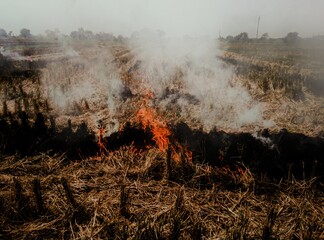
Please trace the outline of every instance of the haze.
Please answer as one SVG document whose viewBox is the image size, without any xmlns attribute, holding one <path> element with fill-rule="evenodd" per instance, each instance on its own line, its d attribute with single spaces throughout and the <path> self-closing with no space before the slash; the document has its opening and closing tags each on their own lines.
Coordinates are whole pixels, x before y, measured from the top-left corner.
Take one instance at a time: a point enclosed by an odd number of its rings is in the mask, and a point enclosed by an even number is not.
<svg viewBox="0 0 324 240">
<path fill-rule="evenodd" d="M 260 34 L 267 32 L 272 37 L 284 37 L 288 32 L 297 31 L 301 37 L 323 35 L 324 15 L 324 1 L 320 0 L 307 1 L 303 0 L 276 0 L 272 1 L 266 0 L 247 0 L 243 1 L 227 0 L 165 0 L 161 1 L 153 0 L 95 0 L 91 1 L 81 0 L 58 0 L 54 1 L 34 0 L 1 0 L 0 5 L 1 12 L 0 17 L 0 28 L 4 28 L 7 32 L 11 31 L 18 36 L 20 28 L 29 28 L 32 34 L 41 34 L 47 29 L 57 29 L 68 35 L 72 30 L 76 30 L 80 27 L 97 32 L 103 31 L 128 36 L 133 32 L 145 28 L 162 30 L 168 35 L 186 35 L 195 36 L 206 35 L 214 37 L 232 35 L 236 35 L 241 32 L 247 32 L 251 38 L 255 36 L 258 17 L 261 16 L 260 27 Z"/>
</svg>

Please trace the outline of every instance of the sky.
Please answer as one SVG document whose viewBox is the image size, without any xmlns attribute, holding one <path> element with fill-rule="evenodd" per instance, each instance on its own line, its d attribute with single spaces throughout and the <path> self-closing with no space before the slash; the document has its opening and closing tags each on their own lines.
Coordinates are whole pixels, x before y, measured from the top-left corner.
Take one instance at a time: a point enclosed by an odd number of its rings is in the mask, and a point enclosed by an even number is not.
<svg viewBox="0 0 324 240">
<path fill-rule="evenodd" d="M 259 36 L 267 32 L 272 37 L 283 37 L 289 32 L 298 32 L 300 36 L 305 37 L 317 35 L 324 35 L 324 0 L 192 0 L 62 0 L 0 0 L 0 27 L 17 35 L 22 28 L 28 28 L 35 35 L 44 33 L 46 29 L 52 30 L 57 29 L 66 34 L 81 27 L 94 32 L 110 32 L 116 35 L 130 36 L 132 32 L 146 28 L 154 30 L 159 29 L 165 32 L 167 36 L 209 36 L 214 37 L 232 35 L 236 35 L 242 32 L 247 32 L 250 37 L 255 37 L 258 19 L 260 15 Z"/>
</svg>

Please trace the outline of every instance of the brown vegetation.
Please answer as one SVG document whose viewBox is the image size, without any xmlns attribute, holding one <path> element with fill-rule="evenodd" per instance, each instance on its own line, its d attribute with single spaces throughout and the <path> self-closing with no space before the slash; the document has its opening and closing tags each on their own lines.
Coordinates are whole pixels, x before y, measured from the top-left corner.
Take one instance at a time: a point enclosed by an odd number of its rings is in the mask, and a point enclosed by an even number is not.
<svg viewBox="0 0 324 240">
<path fill-rule="evenodd" d="M 144 153 L 136 151 L 131 147 L 126 147 L 112 153 L 102 161 L 96 161 L 89 159 L 74 161 L 67 160 L 64 155 L 56 156 L 41 155 L 22 159 L 14 156 L 1 159 L 1 215 L 0 220 L 3 238 L 20 238 L 31 239 L 38 238 L 113 239 L 239 239 L 318 239 L 323 237 L 324 226 L 323 217 L 323 186 L 315 184 L 316 180 L 298 181 L 292 179 L 288 182 L 271 183 L 265 178 L 256 180 L 248 169 L 241 172 L 231 171 L 225 168 L 214 168 L 206 165 L 178 164 L 173 163 L 173 173 L 176 177 L 176 181 L 168 181 L 165 169 L 165 156 L 157 149 L 152 149 Z M 188 179 L 188 171 L 192 177 Z"/>
<path fill-rule="evenodd" d="M 122 46 L 91 45 L 84 46 L 79 43 L 75 47 L 83 57 L 96 64 L 101 52 L 110 53 L 103 65 L 109 69 L 113 64 L 124 84 L 120 104 L 129 104 L 127 111 L 119 112 L 117 117 L 120 123 L 116 132 L 106 137 L 103 123 L 115 128 L 114 122 L 109 122 L 111 113 L 104 104 L 95 100 L 103 96 L 99 88 L 98 96 L 79 99 L 68 103 L 66 109 L 60 111 L 48 96 L 48 89 L 44 88 L 44 78 L 64 92 L 69 90 L 83 78 L 92 81 L 94 77 L 86 64 L 79 59 L 59 53 L 53 59 L 39 49 L 39 56 L 26 60 L 14 61 L 1 56 L 0 63 L 7 70 L 0 73 L 1 108 L 0 131 L 0 238 L 7 239 L 319 239 L 324 238 L 323 149 L 323 96 L 312 91 L 305 79 L 310 76 L 299 69 L 289 67 L 279 63 L 271 63 L 228 52 L 220 58 L 237 69 L 232 83 L 245 84 L 254 99 L 267 105 L 265 114 L 277 123 L 275 127 L 258 131 L 256 136 L 252 135 L 250 126 L 235 132 L 215 129 L 207 133 L 175 119 L 174 114 L 166 113 L 159 109 L 153 109 L 155 99 L 147 91 L 142 91 L 137 70 L 141 62 L 136 59 L 135 53 Z M 102 116 L 102 121 L 94 121 L 92 116 Z"/>
</svg>

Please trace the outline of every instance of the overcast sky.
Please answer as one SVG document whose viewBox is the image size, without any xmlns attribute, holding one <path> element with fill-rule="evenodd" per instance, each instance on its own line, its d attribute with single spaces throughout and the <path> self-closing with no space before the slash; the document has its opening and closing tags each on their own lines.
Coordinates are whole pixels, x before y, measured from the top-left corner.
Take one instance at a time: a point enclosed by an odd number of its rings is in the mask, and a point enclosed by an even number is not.
<svg viewBox="0 0 324 240">
<path fill-rule="evenodd" d="M 219 31 L 224 38 L 228 35 L 236 35 L 241 32 L 248 32 L 250 37 L 254 37 L 256 33 L 257 21 L 260 15 L 260 34 L 267 32 L 273 37 L 285 36 L 288 32 L 297 31 L 302 36 L 324 35 L 324 0 L 0 0 L 0 27 L 8 31 L 12 30 L 16 36 L 21 28 L 30 28 L 33 35 L 43 33 L 47 29 L 58 29 L 62 32 L 69 34 L 72 30 L 76 30 L 80 27 L 95 32 L 105 31 L 128 36 L 134 31 L 146 28 L 163 30 L 168 36 L 177 35 L 187 35 L 194 36 L 207 35 L 218 38 Z"/>
</svg>

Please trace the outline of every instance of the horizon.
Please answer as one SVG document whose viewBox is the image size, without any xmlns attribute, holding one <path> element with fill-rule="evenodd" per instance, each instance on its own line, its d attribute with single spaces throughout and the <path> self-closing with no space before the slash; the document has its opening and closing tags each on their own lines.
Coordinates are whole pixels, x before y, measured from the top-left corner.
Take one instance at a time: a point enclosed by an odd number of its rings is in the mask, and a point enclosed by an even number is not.
<svg viewBox="0 0 324 240">
<path fill-rule="evenodd" d="M 30 31 L 31 35 L 31 37 L 46 37 L 46 31 L 51 30 L 49 31 L 56 32 L 57 35 L 58 33 L 57 37 L 70 37 L 74 38 L 71 35 L 72 32 L 78 31 L 83 28 L 84 32 L 89 31 L 94 35 L 94 39 L 96 34 L 112 34 L 116 39 L 120 36 L 124 37 L 125 38 L 132 38 L 131 34 L 140 32 L 144 30 L 149 32 L 162 31 L 159 29 L 148 29 L 146 28 L 137 30 L 130 34 L 130 36 L 126 36 L 121 34 L 117 35 L 111 32 L 106 32 L 102 31 L 98 32 L 95 32 L 90 29 L 86 29 L 81 26 L 77 29 L 71 30 L 72 31 L 68 33 L 61 32 L 60 29 L 47 29 L 43 32 L 36 34 L 33 33 L 33 29 L 23 28 L 21 29 L 26 29 Z M 181 38 L 189 38 L 187 37 L 194 39 L 198 38 L 221 39 L 225 39 L 228 37 L 232 37 L 234 38 L 239 35 L 247 32 L 239 32 L 233 35 L 222 36 L 222 35 L 212 37 L 207 35 L 203 36 L 195 36 L 185 35 L 179 37 Z M 268 39 L 272 39 L 274 40 L 279 39 L 283 39 L 290 33 L 297 33 L 299 38 L 302 39 L 309 39 L 319 37 L 324 37 L 324 34 L 321 34 L 309 36 L 300 36 L 298 32 L 287 32 L 287 33 L 281 36 L 273 37 L 268 32 L 269 36 Z M 20 30 L 16 33 L 12 32 L 9 30 L 0 27 L 0 29 L 1 29 L 5 30 L 8 35 L 7 38 L 14 37 L 20 37 Z M 248 35 L 248 39 L 260 39 L 262 36 L 262 34 L 259 34 L 258 38 L 255 37 L 257 36 L 252 36 Z M 171 36 L 167 36 L 166 35 L 166 39 L 171 38 L 173 37 Z M 11 35 L 9 36 L 10 31 Z"/>
<path fill-rule="evenodd" d="M 218 37 L 234 36 L 242 32 L 247 32 L 250 38 L 256 36 L 258 18 L 260 17 L 259 36 L 267 32 L 271 38 L 285 37 L 288 32 L 298 32 L 300 37 L 310 37 L 324 34 L 323 26 L 324 22 L 324 17 L 321 10 L 324 9 L 324 1 L 315 0 L 311 3 L 300 0 L 288 0 L 284 2 L 277 0 L 269 2 L 264 0 L 230 1 L 221 0 L 217 1 L 207 0 L 200 2 L 193 0 L 188 1 L 180 0 L 176 2 L 171 1 L 143 0 L 134 1 L 126 0 L 115 2 L 111 0 L 106 1 L 100 0 L 93 1 L 90 5 L 86 0 L 60 0 L 53 2 L 37 0 L 32 0 L 23 3 L 19 0 L 1 0 L 0 8 L 4 10 L 0 17 L 0 28 L 11 31 L 17 36 L 22 28 L 30 29 L 33 35 L 44 34 L 46 30 L 52 30 L 59 29 L 61 33 L 68 34 L 82 27 L 95 33 L 105 32 L 128 37 L 134 32 L 142 29 L 161 30 L 169 37 L 186 35 L 193 37 L 203 36 Z"/>
</svg>

